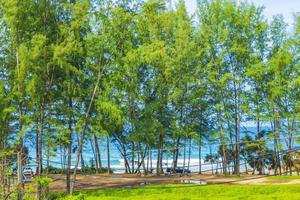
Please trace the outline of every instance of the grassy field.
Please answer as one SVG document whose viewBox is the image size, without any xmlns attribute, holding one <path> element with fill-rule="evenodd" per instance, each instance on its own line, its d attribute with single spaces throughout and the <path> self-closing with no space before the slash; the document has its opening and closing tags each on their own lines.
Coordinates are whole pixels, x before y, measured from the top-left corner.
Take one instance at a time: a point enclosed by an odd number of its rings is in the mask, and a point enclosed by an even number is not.
<svg viewBox="0 0 300 200">
<path fill-rule="evenodd" d="M 201 185 L 183 185 L 174 184 L 170 185 L 155 185 L 126 189 L 109 189 L 97 190 L 83 191 L 79 194 L 77 199 L 81 199 L 79 196 L 84 196 L 86 200 L 113 200 L 118 199 L 123 200 L 127 199 L 134 200 L 189 200 L 194 199 L 205 200 L 209 199 L 210 200 L 243 200 L 247 199 L 252 200 L 260 199 L 267 200 L 271 199 L 286 200 L 296 200 L 300 199 L 300 185 Z"/>
</svg>

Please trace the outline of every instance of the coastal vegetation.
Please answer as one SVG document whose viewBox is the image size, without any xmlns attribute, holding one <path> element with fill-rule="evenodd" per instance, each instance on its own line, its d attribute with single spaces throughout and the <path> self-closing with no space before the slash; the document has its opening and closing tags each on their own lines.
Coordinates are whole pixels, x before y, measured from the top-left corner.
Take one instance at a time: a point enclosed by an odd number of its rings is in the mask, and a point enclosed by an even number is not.
<svg viewBox="0 0 300 200">
<path fill-rule="evenodd" d="M 125 174 L 164 174 L 167 170 L 164 165 L 164 159 L 168 156 L 172 158 L 171 171 L 175 172 L 179 166 L 184 170 L 191 170 L 191 151 L 197 147 L 198 157 L 197 172 L 238 176 L 242 173 L 282 175 L 300 175 L 299 131 L 300 99 L 300 15 L 295 13 L 293 26 L 288 26 L 280 14 L 268 20 L 264 14 L 264 9 L 246 1 L 222 0 L 199 0 L 197 12 L 192 15 L 187 12 L 184 1 L 142 0 L 0 0 L 0 199 L 25 198 L 26 185 L 23 180 L 24 167 L 34 164 L 35 190 L 38 199 L 45 199 L 49 192 L 50 175 L 61 166 L 61 172 L 65 178 L 65 192 L 72 195 L 76 190 L 77 175 L 85 170 L 94 173 L 112 173 L 110 148 L 114 145 L 122 156 Z M 247 198 L 248 193 L 254 192 L 259 198 L 293 199 L 300 194 L 298 185 L 282 186 L 240 186 L 214 185 L 202 187 L 163 185 L 128 190 L 123 189 L 83 192 L 88 196 L 98 196 L 102 199 L 112 199 L 114 194 L 121 198 L 131 194 L 132 199 L 140 199 L 140 195 L 150 194 L 146 199 L 177 199 L 238 198 Z M 87 145 L 93 150 L 93 161 L 86 160 L 84 152 Z M 203 146 L 214 146 L 218 147 L 203 156 Z M 61 157 L 60 162 L 53 167 L 52 157 Z M 205 160 L 212 167 L 207 171 L 202 169 Z M 182 166 L 178 161 L 180 156 L 184 157 Z M 17 177 L 17 184 L 10 183 Z M 107 149 L 104 156 L 103 148 Z"/>
</svg>

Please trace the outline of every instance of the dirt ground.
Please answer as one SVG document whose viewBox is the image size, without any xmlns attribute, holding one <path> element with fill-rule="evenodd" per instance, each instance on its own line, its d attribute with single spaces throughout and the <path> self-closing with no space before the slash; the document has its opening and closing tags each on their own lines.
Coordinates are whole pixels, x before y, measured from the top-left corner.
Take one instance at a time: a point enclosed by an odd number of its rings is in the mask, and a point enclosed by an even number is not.
<svg viewBox="0 0 300 200">
<path fill-rule="evenodd" d="M 266 176 L 250 175 L 244 175 L 240 177 L 232 176 L 209 175 L 205 175 L 193 174 L 183 176 L 173 175 L 163 175 L 159 176 L 155 175 L 149 175 L 145 176 L 141 175 L 119 174 L 107 175 L 100 174 L 98 175 L 78 175 L 76 180 L 76 190 L 87 189 L 94 189 L 126 187 L 129 188 L 137 186 L 152 184 L 190 183 L 197 184 L 206 184 L 204 183 L 213 184 L 271 184 L 300 184 L 300 179 L 288 180 L 276 180 L 270 179 Z M 50 187 L 52 191 L 65 191 L 65 175 L 49 175 L 53 180 Z"/>
</svg>

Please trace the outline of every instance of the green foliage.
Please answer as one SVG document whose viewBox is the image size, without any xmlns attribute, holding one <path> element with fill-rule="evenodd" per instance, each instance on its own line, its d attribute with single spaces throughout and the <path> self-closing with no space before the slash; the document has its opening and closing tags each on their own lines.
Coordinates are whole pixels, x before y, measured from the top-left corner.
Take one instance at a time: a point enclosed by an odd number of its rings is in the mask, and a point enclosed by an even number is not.
<svg viewBox="0 0 300 200">
<path fill-rule="evenodd" d="M 47 178 L 35 177 L 34 179 L 33 177 L 33 182 L 41 186 L 42 187 L 49 187 L 49 185 L 53 180 L 51 178 Z"/>
<path fill-rule="evenodd" d="M 275 16 L 269 24 L 264 14 L 264 9 L 245 2 L 228 0 L 199 1 L 197 16 L 189 16 L 183 0 L 179 0 L 174 8 L 168 8 L 167 0 L 95 1 L 88 0 L 70 1 L 44 0 L 40 1 L 26 0 L 0 0 L 0 160 L 9 167 L 2 167 L 1 178 L 7 175 L 11 167 L 15 165 L 15 156 L 27 143 L 37 147 L 38 153 L 37 165 L 43 163 L 42 159 L 46 156 L 46 163 L 54 156 L 60 155 L 63 161 L 65 153 L 79 152 L 80 147 L 91 145 L 94 151 L 99 147 L 98 140 L 105 137 L 114 144 L 129 161 L 129 165 L 143 155 L 148 158 L 150 150 L 159 150 L 156 160 L 162 164 L 165 152 L 176 158 L 176 150 L 183 155 L 194 143 L 199 145 L 199 149 L 207 143 L 221 147 L 217 154 L 209 155 L 210 159 L 221 159 L 226 164 L 237 163 L 241 156 L 254 158 L 270 150 L 265 140 L 272 141 L 272 155 L 285 147 L 291 148 L 300 142 L 292 138 L 299 135 L 300 100 L 300 66 L 299 62 L 300 42 L 300 16 L 295 14 L 295 30 L 288 34 L 287 25 L 281 15 Z M 256 130 L 244 139 L 248 145 L 240 145 L 242 126 L 249 123 L 255 124 Z M 65 170 L 59 170 L 46 166 L 44 171 L 65 173 Z M 50 180 L 36 179 L 36 183 L 47 186 Z M 266 136 L 263 131 L 266 126 L 271 130 Z M 95 154 L 96 160 L 100 166 L 101 156 Z M 87 168 L 87 173 L 94 173 L 97 169 Z M 130 149 L 132 155 L 127 156 Z"/>
</svg>

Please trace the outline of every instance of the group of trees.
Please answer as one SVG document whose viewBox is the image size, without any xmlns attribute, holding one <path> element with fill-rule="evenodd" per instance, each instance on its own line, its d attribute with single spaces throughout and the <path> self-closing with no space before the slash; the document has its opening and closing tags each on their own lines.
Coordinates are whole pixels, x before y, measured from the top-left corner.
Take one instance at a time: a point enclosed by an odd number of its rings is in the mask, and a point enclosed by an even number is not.
<svg viewBox="0 0 300 200">
<path fill-rule="evenodd" d="M 172 166 L 176 168 L 179 155 L 188 152 L 195 143 L 199 146 L 199 161 L 201 166 L 201 148 L 204 143 L 220 143 L 219 157 L 222 161 L 222 173 L 232 173 L 239 174 L 241 162 L 246 150 L 252 149 L 258 157 L 272 150 L 277 168 L 283 159 L 279 152 L 285 147 L 291 150 L 295 144 L 299 128 L 300 62 L 300 16 L 295 14 L 295 23 L 291 31 L 287 31 L 287 25 L 281 15 L 275 16 L 269 24 L 261 8 L 248 3 L 228 0 L 199 1 L 197 13 L 191 17 L 187 12 L 183 1 L 179 0 L 176 4 L 172 1 L 156 0 L 143 1 L 139 0 L 68 0 L 64 1 L 52 0 L 0 0 L 0 139 L 1 184 L 5 186 L 7 170 L 14 162 L 17 151 L 23 155 L 27 144 L 36 145 L 36 155 L 37 175 L 41 176 L 49 167 L 49 160 L 55 151 L 62 148 L 66 153 L 66 168 L 67 192 L 72 193 L 71 168 L 74 167 L 73 187 L 75 182 L 77 170 L 80 163 L 84 166 L 83 149 L 84 145 L 93 145 L 96 170 L 100 173 L 102 169 L 100 138 L 106 138 L 108 150 L 111 142 L 115 144 L 124 158 L 125 169 L 126 173 L 149 172 L 149 159 L 153 157 L 152 153 L 155 149 L 156 173 L 163 173 L 163 159 L 165 152 L 171 153 L 173 160 Z M 256 131 L 248 132 L 246 136 L 240 132 L 244 124 L 251 124 L 256 127 Z M 72 151 L 76 151 L 76 163 L 72 162 Z M 264 158 L 257 161 L 263 165 Z M 234 166 L 231 172 L 229 164 Z M 259 167 L 260 174 L 264 167 Z"/>
</svg>

